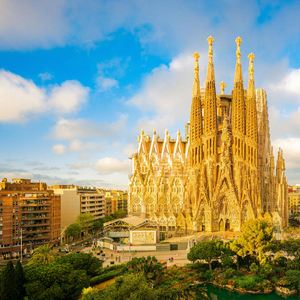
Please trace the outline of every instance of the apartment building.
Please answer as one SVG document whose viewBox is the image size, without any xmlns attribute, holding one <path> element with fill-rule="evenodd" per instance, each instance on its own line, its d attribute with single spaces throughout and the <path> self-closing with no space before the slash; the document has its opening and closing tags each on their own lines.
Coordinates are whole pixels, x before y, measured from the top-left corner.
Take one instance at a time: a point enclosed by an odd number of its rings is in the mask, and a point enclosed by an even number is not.
<svg viewBox="0 0 300 300">
<path fill-rule="evenodd" d="M 54 195 L 53 190 L 48 190 L 46 183 L 34 183 L 29 179 L 13 179 L 11 183 L 4 178 L 0 184 L 0 253 L 10 255 L 21 252 L 21 243 L 23 252 L 32 250 L 38 246 L 46 244 L 56 244 L 60 243 L 61 213 L 60 196 Z"/>
<path fill-rule="evenodd" d="M 124 192 L 119 192 L 119 196 L 117 200 L 117 210 L 123 210 L 127 215 L 128 211 L 128 204 L 127 193 L 126 191 Z"/>
<path fill-rule="evenodd" d="M 102 218 L 106 216 L 106 211 L 110 211 L 109 207 L 106 210 L 106 204 L 105 200 L 104 193 L 99 193 L 96 188 L 86 187 L 71 185 L 56 185 L 47 187 L 50 189 L 53 189 L 55 195 L 60 195 L 61 199 L 61 228 L 62 230 L 71 224 L 76 222 L 77 216 L 83 213 L 90 212 L 94 215 L 95 219 Z"/>
<path fill-rule="evenodd" d="M 300 211 L 300 186 L 298 185 L 293 185 L 288 187 L 288 198 L 289 210 L 290 214 L 298 214 Z"/>
<path fill-rule="evenodd" d="M 89 212 L 93 214 L 95 218 L 95 220 L 100 218 L 104 218 L 106 209 L 105 208 L 105 199 L 104 194 L 100 194 L 98 193 L 96 188 L 86 188 L 88 187 L 82 188 L 82 187 L 78 189 L 78 194 L 80 195 L 81 199 L 81 213 L 85 213 Z"/>
</svg>

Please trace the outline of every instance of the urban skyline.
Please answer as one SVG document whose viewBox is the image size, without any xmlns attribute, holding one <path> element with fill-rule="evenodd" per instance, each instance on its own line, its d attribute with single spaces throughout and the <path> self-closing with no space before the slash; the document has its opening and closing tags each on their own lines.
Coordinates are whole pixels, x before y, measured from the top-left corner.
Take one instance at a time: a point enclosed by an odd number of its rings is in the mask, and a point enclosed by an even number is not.
<svg viewBox="0 0 300 300">
<path fill-rule="evenodd" d="M 15 178 L 28 178 L 49 184 L 68 184 L 127 189 L 131 161 L 127 158 L 137 150 L 137 137 L 141 129 L 151 136 L 154 128 L 159 135 L 163 136 L 166 128 L 174 139 L 178 128 L 184 135 L 184 127 L 189 118 L 192 95 L 194 52 L 200 52 L 200 85 L 204 85 L 207 63 L 207 37 L 211 35 L 214 39 L 214 58 L 217 93 L 221 93 L 219 85 L 222 80 L 226 83 L 225 93 L 230 94 L 233 87 L 236 37 L 241 36 L 242 67 L 245 83 L 248 78 L 248 53 L 255 53 L 254 68 L 255 87 L 266 90 L 269 112 L 271 138 L 275 154 L 281 146 L 286 163 L 288 184 L 300 183 L 300 157 L 298 153 L 300 145 L 300 136 L 297 130 L 300 110 L 300 57 L 297 50 L 300 43 L 299 27 L 297 21 L 300 5 L 297 1 L 215 1 L 211 4 L 204 1 L 154 1 L 150 2 L 128 1 L 90 1 L 69 3 L 62 1 L 41 2 L 33 1 L 4 1 L 1 8 L 0 35 L 0 135 L 2 140 L 0 170 L 0 177 Z"/>
</svg>

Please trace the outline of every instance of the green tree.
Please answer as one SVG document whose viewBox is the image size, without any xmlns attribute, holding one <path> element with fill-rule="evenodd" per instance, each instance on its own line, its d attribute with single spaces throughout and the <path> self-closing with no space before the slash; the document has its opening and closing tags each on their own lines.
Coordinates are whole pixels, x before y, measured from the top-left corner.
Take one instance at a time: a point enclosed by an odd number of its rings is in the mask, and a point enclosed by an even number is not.
<svg viewBox="0 0 300 300">
<path fill-rule="evenodd" d="M 18 300 L 18 292 L 16 284 L 16 276 L 14 267 L 12 261 L 9 260 L 2 274 L 1 281 L 1 300 Z"/>
<path fill-rule="evenodd" d="M 122 218 L 126 216 L 126 212 L 125 211 L 120 209 L 121 210 L 117 210 L 113 215 L 113 217 L 117 219 Z"/>
<path fill-rule="evenodd" d="M 286 251 L 289 256 L 293 256 L 296 258 L 300 258 L 300 239 L 289 238 L 289 239 L 280 243 L 280 250 Z"/>
<path fill-rule="evenodd" d="M 209 265 L 209 269 L 212 270 L 212 268 L 211 264 L 213 260 L 217 259 L 221 256 L 224 244 L 223 241 L 217 240 L 214 240 L 210 241 L 200 242 L 190 249 L 190 251 L 187 256 L 189 260 L 194 262 L 199 259 L 200 260 L 205 260 Z"/>
<path fill-rule="evenodd" d="M 241 249 L 242 247 L 239 243 L 237 239 L 235 239 L 230 241 L 229 240 L 228 245 L 229 247 L 236 259 L 237 270 L 239 270 L 240 266 L 241 256 L 239 254 L 241 253 Z"/>
<path fill-rule="evenodd" d="M 74 253 L 67 255 L 62 256 L 57 258 L 54 263 L 62 265 L 66 264 L 70 264 L 76 270 L 82 270 L 86 271 L 87 275 L 91 277 L 99 274 L 98 270 L 99 271 L 102 265 L 101 261 L 97 258 L 92 256 L 92 254 L 84 253 L 79 252 L 81 253 Z"/>
<path fill-rule="evenodd" d="M 147 258 L 143 257 L 139 258 L 134 258 L 130 261 L 127 264 L 128 270 L 132 270 L 138 273 L 142 273 L 150 282 L 158 281 L 160 278 L 162 274 L 162 265 L 160 262 L 159 263 L 155 257 L 148 256 Z"/>
<path fill-rule="evenodd" d="M 31 264 L 36 264 L 40 263 L 43 264 L 47 264 L 52 263 L 55 259 L 55 253 L 48 244 L 43 246 L 41 246 L 35 249 L 33 255 L 28 262 L 29 266 Z"/>
<path fill-rule="evenodd" d="M 90 212 L 85 212 L 87 213 L 83 213 L 77 216 L 76 221 L 76 222 L 80 224 L 82 228 L 85 232 L 86 235 L 90 229 L 92 228 L 94 219 L 95 219 L 94 215 Z"/>
<path fill-rule="evenodd" d="M 132 273 L 116 278 L 116 279 L 114 284 L 109 285 L 103 290 L 88 289 L 83 291 L 81 300 L 137 300 L 165 300 L 194 299 L 195 294 L 194 290 L 195 286 L 184 285 L 174 288 L 169 287 L 156 289 L 148 282 L 146 277 L 141 273 Z M 203 297 L 197 299 L 205 299 L 202 291 L 202 293 Z"/>
<path fill-rule="evenodd" d="M 65 232 L 65 236 L 68 237 L 73 237 L 73 238 L 77 236 L 81 233 L 82 228 L 80 224 L 78 223 L 74 223 L 70 224 L 66 229 Z"/>
<path fill-rule="evenodd" d="M 62 265 L 58 264 L 32 264 L 24 267 L 25 280 L 26 280 L 25 286 L 27 295 L 30 300 L 43 300 L 54 299 L 69 300 L 78 299 L 81 293 L 82 289 L 89 286 L 89 280 L 85 270 L 74 270 L 73 266 L 67 263 Z"/>
<path fill-rule="evenodd" d="M 259 261 L 261 261 L 264 249 L 270 242 L 274 240 L 273 234 L 274 228 L 272 224 L 266 220 L 262 219 L 251 219 L 247 221 L 242 225 L 242 233 L 238 239 L 238 244 L 241 246 L 237 253 L 239 256 L 245 255 L 248 253 L 252 255 L 254 251 L 257 251 L 259 256 Z"/>
<path fill-rule="evenodd" d="M 15 269 L 16 277 L 16 286 L 18 293 L 18 295 L 19 299 L 23 299 L 23 298 L 25 295 L 25 291 L 24 284 L 25 282 L 23 268 L 21 263 L 18 259 Z"/>
</svg>

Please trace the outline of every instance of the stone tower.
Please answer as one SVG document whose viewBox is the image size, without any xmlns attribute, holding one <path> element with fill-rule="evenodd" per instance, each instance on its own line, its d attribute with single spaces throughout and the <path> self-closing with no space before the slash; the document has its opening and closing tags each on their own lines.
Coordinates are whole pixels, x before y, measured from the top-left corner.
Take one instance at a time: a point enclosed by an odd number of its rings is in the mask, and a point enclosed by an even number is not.
<svg viewBox="0 0 300 300">
<path fill-rule="evenodd" d="M 288 222 L 287 180 L 285 174 L 285 164 L 282 150 L 279 149 L 276 167 L 270 140 L 267 101 L 265 90 L 255 89 L 253 61 L 255 57 L 252 53 L 248 56 L 249 62 L 249 72 L 248 89 L 244 89 L 241 61 L 241 38 L 237 38 L 236 64 L 233 89 L 231 94 L 225 95 L 225 82 L 220 83 L 221 95 L 216 95 L 215 77 L 213 61 L 213 37 L 208 37 L 208 64 L 205 85 L 205 92 L 200 88 L 199 73 L 199 53 L 194 54 L 195 62 L 190 121 L 187 126 L 186 136 L 182 138 L 178 130 L 176 139 L 172 139 L 167 130 L 164 138 L 160 138 L 154 130 L 152 139 L 142 131 L 138 141 L 138 152 L 132 155 L 132 173 L 129 180 L 129 213 L 146 217 L 158 225 L 161 238 L 171 235 L 192 232 L 196 227 L 198 231 L 239 231 L 243 223 L 250 218 L 265 217 L 281 228 L 286 227 Z"/>
</svg>

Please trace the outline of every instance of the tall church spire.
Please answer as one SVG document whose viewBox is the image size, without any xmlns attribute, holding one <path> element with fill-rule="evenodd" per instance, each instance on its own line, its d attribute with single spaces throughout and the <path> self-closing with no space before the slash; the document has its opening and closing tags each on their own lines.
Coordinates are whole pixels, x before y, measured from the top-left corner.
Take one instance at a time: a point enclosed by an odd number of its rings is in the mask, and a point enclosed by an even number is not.
<svg viewBox="0 0 300 300">
<path fill-rule="evenodd" d="M 255 57 L 253 53 L 248 56 L 249 62 L 249 75 L 248 88 L 246 106 L 246 128 L 247 144 L 248 148 L 247 157 L 251 164 L 255 166 L 257 165 L 257 153 L 258 131 L 257 115 L 256 102 L 255 90 L 254 81 L 254 75 L 253 77 L 254 70 L 253 65 L 253 61 Z"/>
<path fill-rule="evenodd" d="M 234 82 L 243 82 L 242 72 L 241 61 L 241 56 L 240 45 L 242 41 L 242 40 L 239 36 L 235 41 L 237 45 L 237 49 L 236 53 L 237 59 L 236 63 L 235 76 Z"/>
<path fill-rule="evenodd" d="M 200 97 L 200 89 L 199 72 L 199 65 L 198 60 L 200 56 L 196 51 L 193 56 L 195 59 L 194 76 L 193 93 L 193 97 Z"/>
<path fill-rule="evenodd" d="M 202 158 L 201 135 L 202 137 L 202 119 L 201 96 L 200 92 L 199 69 L 199 65 L 198 60 L 200 56 L 197 52 L 192 56 L 195 58 L 194 77 L 193 90 L 192 101 L 190 121 L 190 158 L 191 166 L 194 166 L 201 162 Z"/>
<path fill-rule="evenodd" d="M 253 76 L 254 70 L 253 65 L 253 61 L 255 57 L 253 53 L 252 53 L 248 55 L 249 63 L 249 74 L 248 91 L 248 98 L 251 97 L 255 97 L 254 79 L 254 74 Z"/>
<path fill-rule="evenodd" d="M 214 73 L 213 58 L 213 51 L 212 44 L 214 41 L 214 39 L 210 36 L 207 40 L 209 44 L 209 50 L 208 55 L 209 59 L 208 62 L 207 77 L 207 81 L 214 81 L 215 79 Z"/>
<path fill-rule="evenodd" d="M 214 72 L 213 61 L 213 53 L 212 44 L 214 40 L 211 36 L 206 40 L 209 44 L 209 49 L 208 56 L 209 56 L 207 72 L 207 76 L 205 92 L 204 111 L 204 133 L 206 141 L 205 148 L 204 146 L 205 152 L 205 157 L 209 157 L 214 156 L 216 159 L 216 144 L 218 127 L 217 122 L 217 100 L 216 93 Z"/>
</svg>

